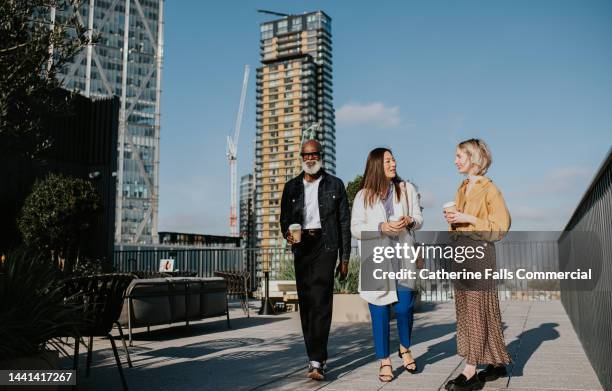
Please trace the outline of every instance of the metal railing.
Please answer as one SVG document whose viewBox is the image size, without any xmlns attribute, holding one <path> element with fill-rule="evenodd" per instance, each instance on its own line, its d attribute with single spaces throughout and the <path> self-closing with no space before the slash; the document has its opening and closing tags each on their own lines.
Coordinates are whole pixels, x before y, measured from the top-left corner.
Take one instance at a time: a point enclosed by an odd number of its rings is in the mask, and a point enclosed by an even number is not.
<svg viewBox="0 0 612 391">
<path fill-rule="evenodd" d="M 150 272 L 159 270 L 160 260 L 165 259 L 174 259 L 174 270 L 196 272 L 198 277 L 214 277 L 214 272 L 250 272 L 249 290 L 253 291 L 257 290 L 265 270 L 270 270 L 270 278 L 275 279 L 277 275 L 284 272 L 283 267 L 294 260 L 290 249 L 274 248 L 267 249 L 245 248 L 207 248 L 163 245 L 139 246 L 122 245 L 115 248 L 113 259 L 113 264 L 118 272 L 128 272 L 145 271 Z"/>
<path fill-rule="evenodd" d="M 174 259 L 175 270 L 196 272 L 199 277 L 213 277 L 215 272 L 250 272 L 249 290 L 253 292 L 261 289 L 263 278 L 267 270 L 271 280 L 294 280 L 293 255 L 288 248 L 269 248 L 265 249 L 247 248 L 197 248 L 181 246 L 123 246 L 116 248 L 114 255 L 114 264 L 117 270 L 124 272 L 147 271 L 158 271 L 160 259 Z M 521 242 L 504 241 L 496 243 L 497 266 L 512 269 L 528 263 L 530 270 L 547 270 L 555 267 L 558 263 L 558 245 L 556 241 L 525 241 Z M 558 286 L 537 286 L 527 280 L 506 280 L 499 286 L 500 300 L 553 300 L 559 298 Z M 420 287 L 423 301 L 433 301 L 437 302 L 454 300 L 452 281 L 448 280 L 420 280 Z M 425 259 L 425 267 L 431 270 L 442 267 L 449 271 L 450 265 L 435 259 Z M 352 253 L 357 255 L 357 248 L 353 248 Z"/>
<path fill-rule="evenodd" d="M 543 240 L 541 241 L 502 241 L 495 243 L 497 268 L 504 268 L 515 271 L 518 267 L 527 266 L 530 271 L 544 271 L 556 269 L 558 262 L 558 246 L 557 241 Z M 537 301 L 558 300 L 560 295 L 558 285 L 545 284 L 527 280 L 512 279 L 501 282 L 498 288 L 500 300 L 533 300 Z M 422 300 L 437 302 L 449 301 L 454 299 L 454 293 L 452 280 L 419 280 Z M 451 270 L 450 264 L 451 260 L 425 259 L 425 268 L 433 271 L 440 269 Z"/>
<path fill-rule="evenodd" d="M 561 285 L 561 300 L 590 361 L 604 389 L 612 389 L 612 368 L 609 363 L 612 341 L 609 334 L 612 327 L 612 266 L 610 262 L 612 255 L 612 149 L 610 149 L 606 158 L 585 193 L 565 228 L 568 233 L 574 231 L 586 231 L 597 235 L 601 246 L 601 255 L 602 263 L 599 281 L 593 290 L 581 290 L 578 282 L 574 280 L 566 280 Z M 576 257 L 569 256 L 563 260 L 569 264 L 559 266 L 569 269 L 575 269 L 580 266 L 581 260 Z M 559 240 L 559 244 L 563 245 L 570 240 L 568 235 L 562 235 Z"/>
</svg>

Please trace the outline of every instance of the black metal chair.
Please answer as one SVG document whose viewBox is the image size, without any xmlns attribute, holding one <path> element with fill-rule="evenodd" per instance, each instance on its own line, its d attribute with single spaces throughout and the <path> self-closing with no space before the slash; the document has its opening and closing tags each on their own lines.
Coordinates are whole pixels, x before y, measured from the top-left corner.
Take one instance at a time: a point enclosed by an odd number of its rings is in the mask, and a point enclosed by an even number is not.
<svg viewBox="0 0 612 391">
<path fill-rule="evenodd" d="M 92 356 L 93 337 L 105 337 L 109 338 L 124 389 L 128 389 L 115 343 L 110 333 L 114 325 L 118 326 L 119 333 L 126 353 L 128 365 L 131 369 L 132 364 L 122 330 L 118 321 L 123 304 L 125 293 L 134 276 L 130 274 L 115 273 L 72 278 L 66 281 L 66 287 L 70 301 L 83 306 L 84 325 L 79 330 L 80 335 L 75 337 L 73 369 L 78 370 L 78 360 L 80 336 L 89 337 L 86 371 L 86 376 L 89 376 Z"/>
<path fill-rule="evenodd" d="M 240 300 L 242 309 L 248 317 L 250 317 L 249 308 L 249 292 L 250 272 L 238 272 L 216 271 L 215 270 L 214 275 L 226 279 L 228 296 L 237 296 Z"/>
</svg>

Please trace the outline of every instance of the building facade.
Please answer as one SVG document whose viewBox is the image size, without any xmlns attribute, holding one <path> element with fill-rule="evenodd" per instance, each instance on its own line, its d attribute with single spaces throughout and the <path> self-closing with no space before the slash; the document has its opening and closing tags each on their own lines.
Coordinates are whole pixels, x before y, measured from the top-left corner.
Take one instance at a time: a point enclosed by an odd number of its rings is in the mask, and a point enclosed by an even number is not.
<svg viewBox="0 0 612 391">
<path fill-rule="evenodd" d="M 309 138 L 316 138 L 323 146 L 323 165 L 328 172 L 335 174 L 335 127 L 332 97 L 332 49 L 331 18 L 321 11 L 297 15 L 293 15 L 261 24 L 260 31 L 261 66 L 257 69 L 255 180 L 255 209 L 256 213 L 255 228 L 258 247 L 265 248 L 283 247 L 284 243 L 280 230 L 280 200 L 285 182 L 301 172 L 300 147 L 305 129 L 317 124 L 315 133 L 309 132 Z"/>
<path fill-rule="evenodd" d="M 163 0 L 84 0 L 78 9 L 79 20 L 91 36 L 97 38 L 95 44 L 91 44 L 81 51 L 59 76 L 65 82 L 65 88 L 78 91 L 88 97 L 120 96 L 119 132 L 117 146 L 118 151 L 115 235 L 115 243 L 134 243 L 145 244 L 158 242 L 157 224 L 158 214 L 159 158 L 161 76 L 163 52 Z M 68 16 L 51 9 L 51 23 L 59 23 Z"/>
<path fill-rule="evenodd" d="M 254 191 L 255 189 L 254 178 L 252 174 L 248 174 L 241 177 L 240 186 L 239 222 L 240 234 L 242 241 L 242 245 L 247 248 L 254 248 L 256 244 L 255 227 L 254 202 Z"/>
</svg>

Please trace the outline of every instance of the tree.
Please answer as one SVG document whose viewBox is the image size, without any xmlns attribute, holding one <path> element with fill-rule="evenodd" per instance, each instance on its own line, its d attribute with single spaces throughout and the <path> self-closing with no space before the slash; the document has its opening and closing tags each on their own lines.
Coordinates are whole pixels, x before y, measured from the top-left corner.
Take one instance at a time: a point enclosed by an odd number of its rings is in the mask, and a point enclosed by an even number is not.
<svg viewBox="0 0 612 391">
<path fill-rule="evenodd" d="M 68 110 L 70 106 L 70 99 L 56 92 L 62 85 L 57 76 L 73 57 L 80 50 L 88 43 L 85 30 L 78 20 L 76 12 L 80 1 L 70 0 L 1 0 L 0 5 L 0 155 L 7 154 L 25 156 L 31 158 L 36 157 L 51 145 L 52 141 L 46 131 L 45 121 Z M 57 11 L 58 17 L 55 23 L 51 23 L 50 15 L 52 6 Z"/>
<path fill-rule="evenodd" d="M 349 206 L 352 210 L 352 205 L 355 197 L 360 188 L 361 183 L 362 179 L 362 175 L 357 175 L 354 180 L 348 182 L 346 186 L 347 196 L 348 198 Z"/>
<path fill-rule="evenodd" d="M 90 181 L 56 174 L 50 174 L 46 179 L 37 181 L 34 185 L 31 194 L 26 198 L 18 224 L 19 229 L 27 246 L 48 253 L 56 262 L 61 258 L 66 260 L 65 270 L 70 271 L 76 260 L 88 230 L 95 222 L 100 205 L 99 197 Z"/>
</svg>

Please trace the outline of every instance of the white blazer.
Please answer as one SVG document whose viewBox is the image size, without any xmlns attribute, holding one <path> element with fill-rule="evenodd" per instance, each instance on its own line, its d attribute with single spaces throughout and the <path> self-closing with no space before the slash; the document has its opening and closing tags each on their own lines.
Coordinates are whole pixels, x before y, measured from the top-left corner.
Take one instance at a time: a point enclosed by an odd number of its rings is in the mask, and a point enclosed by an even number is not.
<svg viewBox="0 0 612 391">
<path fill-rule="evenodd" d="M 360 190 L 356 195 L 352 206 L 351 227 L 351 232 L 353 237 L 358 240 L 358 251 L 361 256 L 361 242 L 364 240 L 379 240 L 385 236 L 377 230 L 381 222 L 387 222 L 386 212 L 382 201 L 379 199 L 372 205 L 365 208 L 364 191 Z M 404 182 L 400 185 L 402 190 L 399 203 L 394 196 L 393 202 L 394 214 L 399 215 L 407 215 L 411 217 L 415 223 L 413 230 L 421 229 L 423 222 L 423 216 L 422 216 L 418 193 L 414 185 L 409 182 Z M 361 270 L 360 268 L 359 283 L 359 293 L 362 298 L 368 302 L 377 305 L 386 305 L 398 301 L 395 284 L 390 284 L 388 290 L 382 291 L 362 291 L 361 286 Z M 402 243 L 414 244 L 414 236 L 410 231 L 406 230 L 399 235 L 399 242 Z M 409 288 L 415 289 L 415 280 L 404 280 L 399 283 Z M 416 269 L 416 264 L 412 262 L 408 264 L 410 268 Z"/>
</svg>

